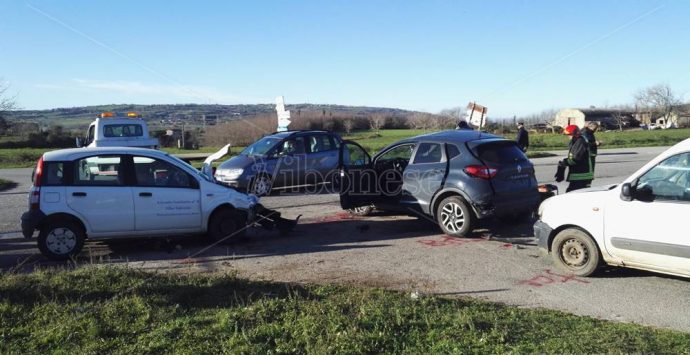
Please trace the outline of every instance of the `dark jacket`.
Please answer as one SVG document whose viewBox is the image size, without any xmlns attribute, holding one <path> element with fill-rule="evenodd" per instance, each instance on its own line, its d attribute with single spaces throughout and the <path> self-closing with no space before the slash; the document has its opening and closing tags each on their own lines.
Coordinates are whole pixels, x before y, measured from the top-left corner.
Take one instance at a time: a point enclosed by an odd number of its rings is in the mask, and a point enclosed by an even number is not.
<svg viewBox="0 0 690 355">
<path fill-rule="evenodd" d="M 598 151 L 598 148 L 596 143 L 596 139 L 594 135 L 594 131 L 590 129 L 586 126 L 582 131 L 582 136 L 585 138 L 589 145 L 590 153 L 592 156 L 596 156 Z"/>
<path fill-rule="evenodd" d="M 594 176 L 591 163 L 589 145 L 585 138 L 578 136 L 571 140 L 568 157 L 561 162 L 568 167 L 568 174 L 566 180 L 569 181 L 574 181 L 593 180 Z"/>
<path fill-rule="evenodd" d="M 521 127 L 518 131 L 516 140 L 518 146 L 521 150 L 526 151 L 529 145 L 529 139 L 527 130 L 523 127 Z"/>
</svg>

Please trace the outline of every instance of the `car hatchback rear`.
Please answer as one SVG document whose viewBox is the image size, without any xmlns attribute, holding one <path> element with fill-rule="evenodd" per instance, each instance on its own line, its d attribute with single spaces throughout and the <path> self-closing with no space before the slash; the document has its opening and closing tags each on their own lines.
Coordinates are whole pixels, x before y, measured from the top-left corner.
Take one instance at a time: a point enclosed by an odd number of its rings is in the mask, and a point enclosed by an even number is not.
<svg viewBox="0 0 690 355">
<path fill-rule="evenodd" d="M 539 204 L 540 198 L 538 191 L 538 185 L 533 164 L 529 160 L 513 141 L 502 139 L 481 139 L 468 142 L 467 147 L 476 158 L 485 166 L 487 171 L 483 175 L 487 181 L 492 193 L 491 206 L 494 210 L 494 214 L 500 217 L 511 215 L 525 214 L 530 212 Z M 467 167 L 463 168 L 467 172 Z"/>
</svg>

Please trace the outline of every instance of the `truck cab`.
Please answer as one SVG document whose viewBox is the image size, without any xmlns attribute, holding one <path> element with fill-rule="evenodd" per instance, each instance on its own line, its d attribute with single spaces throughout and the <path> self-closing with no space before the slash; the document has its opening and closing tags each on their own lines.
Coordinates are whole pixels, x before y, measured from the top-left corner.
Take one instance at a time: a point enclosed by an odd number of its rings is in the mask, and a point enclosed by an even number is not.
<svg viewBox="0 0 690 355">
<path fill-rule="evenodd" d="M 104 112 L 99 115 L 97 119 L 92 122 L 88 128 L 86 137 L 77 139 L 76 143 L 77 147 L 135 147 L 157 149 L 159 144 L 158 139 L 150 137 L 146 122 L 141 117 L 141 115 L 135 112 L 129 112 L 125 114 L 117 114 L 113 112 Z"/>
</svg>

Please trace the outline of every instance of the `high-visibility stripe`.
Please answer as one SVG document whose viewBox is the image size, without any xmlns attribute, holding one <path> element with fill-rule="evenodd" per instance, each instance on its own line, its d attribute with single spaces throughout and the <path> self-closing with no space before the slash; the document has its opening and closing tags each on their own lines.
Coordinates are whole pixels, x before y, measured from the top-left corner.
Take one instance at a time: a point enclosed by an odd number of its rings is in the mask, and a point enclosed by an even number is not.
<svg viewBox="0 0 690 355">
<path fill-rule="evenodd" d="M 588 173 L 573 173 L 568 175 L 567 181 L 572 181 L 589 180 L 593 180 L 594 176 L 595 175 L 591 172 L 586 172 Z"/>
</svg>

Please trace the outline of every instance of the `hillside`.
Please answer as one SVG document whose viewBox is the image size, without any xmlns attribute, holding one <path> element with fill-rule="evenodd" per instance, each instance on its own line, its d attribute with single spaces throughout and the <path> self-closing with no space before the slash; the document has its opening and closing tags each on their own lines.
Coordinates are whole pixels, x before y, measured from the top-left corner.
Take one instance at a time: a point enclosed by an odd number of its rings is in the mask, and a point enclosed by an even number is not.
<svg viewBox="0 0 690 355">
<path fill-rule="evenodd" d="M 11 112 L 7 118 L 11 120 L 15 120 L 36 122 L 46 126 L 54 124 L 58 124 L 68 127 L 77 127 L 86 125 L 101 112 L 110 111 L 122 112 L 133 111 L 141 113 L 146 121 L 184 121 L 192 123 L 201 121 L 204 115 L 217 115 L 219 121 L 228 121 L 240 118 L 248 118 L 264 114 L 275 113 L 275 105 L 271 104 L 238 105 L 196 104 L 156 105 L 122 105 L 106 105 L 38 110 L 20 110 Z M 303 112 L 317 112 L 332 115 L 359 117 L 364 117 L 376 114 L 383 114 L 391 116 L 408 116 L 412 111 L 390 108 L 309 104 L 292 104 L 286 105 L 286 109 L 291 110 L 293 117 L 299 116 Z"/>
</svg>

